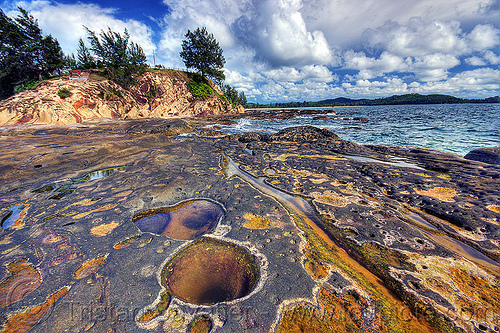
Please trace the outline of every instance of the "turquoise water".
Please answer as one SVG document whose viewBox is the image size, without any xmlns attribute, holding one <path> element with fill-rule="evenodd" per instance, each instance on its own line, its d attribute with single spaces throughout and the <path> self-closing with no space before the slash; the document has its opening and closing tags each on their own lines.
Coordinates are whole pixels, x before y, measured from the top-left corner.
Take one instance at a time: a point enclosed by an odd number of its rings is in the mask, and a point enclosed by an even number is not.
<svg viewBox="0 0 500 333">
<path fill-rule="evenodd" d="M 322 110 L 333 110 L 328 119 L 321 119 L 313 120 L 315 115 L 304 115 L 288 120 L 256 120 L 247 118 L 239 120 L 238 125 L 226 126 L 220 126 L 224 132 L 232 134 L 242 133 L 253 131 L 260 133 L 274 133 L 286 127 L 302 125 L 311 125 L 322 128 L 327 128 L 344 139 L 363 144 L 391 145 L 423 147 L 456 153 L 462 155 L 476 148 L 490 146 L 500 146 L 500 104 L 462 104 L 458 105 L 412 105 L 390 106 L 348 107 L 322 108 Z M 344 119 L 345 118 L 363 117 L 368 118 L 368 122 Z M 360 114 L 339 115 L 346 112 L 355 112 Z"/>
</svg>

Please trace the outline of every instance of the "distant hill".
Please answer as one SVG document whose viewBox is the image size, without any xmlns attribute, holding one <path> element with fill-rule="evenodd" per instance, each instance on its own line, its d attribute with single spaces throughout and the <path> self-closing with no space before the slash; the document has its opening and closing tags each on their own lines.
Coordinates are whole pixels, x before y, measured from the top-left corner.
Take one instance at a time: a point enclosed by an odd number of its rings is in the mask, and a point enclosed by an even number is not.
<svg viewBox="0 0 500 333">
<path fill-rule="evenodd" d="M 413 94 L 406 94 L 404 95 L 396 95 L 384 98 L 374 99 L 353 99 L 345 98 L 329 99 L 317 102 L 318 103 L 324 105 L 394 105 L 417 104 L 452 104 L 475 103 L 500 103 L 500 98 L 499 96 L 482 99 L 463 99 L 448 95 L 436 94 L 427 95 Z"/>
<path fill-rule="evenodd" d="M 478 103 L 500 103 L 500 97 L 498 96 L 481 99 L 463 99 L 448 95 L 436 94 L 425 95 L 417 94 L 405 94 L 403 95 L 396 95 L 384 98 L 372 99 L 352 99 L 343 97 L 332 99 L 328 99 L 315 102 L 305 102 L 273 103 L 266 105 L 251 104 L 246 107 L 316 107 L 331 106 L 363 106 L 386 105 L 399 105 L 422 104 L 455 104 Z"/>
</svg>

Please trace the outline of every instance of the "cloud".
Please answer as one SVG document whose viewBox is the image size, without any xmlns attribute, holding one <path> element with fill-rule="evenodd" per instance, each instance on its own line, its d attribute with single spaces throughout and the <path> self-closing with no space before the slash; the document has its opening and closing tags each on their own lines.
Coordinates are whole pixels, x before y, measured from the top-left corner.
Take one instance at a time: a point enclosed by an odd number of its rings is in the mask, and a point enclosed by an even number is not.
<svg viewBox="0 0 500 333">
<path fill-rule="evenodd" d="M 484 66 L 488 64 L 483 60 L 483 59 L 476 56 L 474 56 L 465 59 L 465 62 L 472 66 Z"/>
<path fill-rule="evenodd" d="M 497 55 L 491 51 L 490 52 L 489 50 L 484 53 L 484 59 L 488 61 L 490 64 L 495 65 L 500 64 L 500 56 L 498 55 Z"/>
<path fill-rule="evenodd" d="M 371 79 L 387 73 L 396 72 L 404 72 L 408 71 L 409 67 L 406 60 L 400 57 L 394 55 L 388 52 L 383 52 L 377 60 L 377 58 L 367 57 L 364 52 L 355 52 L 351 50 L 344 53 L 344 60 L 345 68 L 359 70 L 357 77 L 364 79 Z"/>
<path fill-rule="evenodd" d="M 477 25 L 466 38 L 468 40 L 470 49 L 475 51 L 480 50 L 490 49 L 500 44 L 500 30 L 499 30 L 488 24 L 489 25 Z"/>
<path fill-rule="evenodd" d="M 500 0 L 451 0 L 447 1 L 423 0 L 227 0 L 163 0 L 168 12 L 163 18 L 157 13 L 148 13 L 156 18 L 150 21 L 144 14 L 145 21 L 120 16 L 120 9 L 107 8 L 91 3 L 64 4 L 51 1 L 28 1 L 22 3 L 39 21 L 43 30 L 57 38 L 66 53 L 74 52 L 79 37 L 85 37 L 84 25 L 97 32 L 110 26 L 115 31 L 129 30 L 132 40 L 138 42 L 148 55 L 155 51 L 157 63 L 174 68 L 184 68 L 183 62 L 179 55 L 185 32 L 204 26 L 214 35 L 224 50 L 226 82 L 245 92 L 250 101 L 314 100 L 341 96 L 358 97 L 379 97 L 406 92 L 462 94 L 462 97 L 480 95 L 499 95 L 497 84 L 490 80 L 498 79 L 498 66 L 500 62 Z M 1 8 L 13 10 L 14 4 L 4 2 Z"/>
<path fill-rule="evenodd" d="M 105 30 L 109 27 L 113 30 L 122 33 L 126 29 L 130 32 L 131 40 L 139 44 L 147 55 L 151 55 L 156 47 L 151 38 L 153 34 L 152 29 L 145 24 L 135 20 L 129 20 L 123 21 L 115 18 L 116 9 L 110 8 L 104 8 L 94 4 L 79 3 L 75 4 L 63 4 L 46 1 L 40 1 L 24 2 L 25 1 L 14 4 L 20 6 L 27 10 L 38 22 L 44 33 L 53 35 L 59 42 L 64 52 L 70 54 L 76 51 L 79 37 L 85 40 L 87 36 L 83 26 L 87 27 L 91 30 L 98 32 Z M 15 10 L 11 10 L 8 16 L 13 16 L 17 15 Z"/>
<path fill-rule="evenodd" d="M 275 69 L 265 72 L 265 76 L 270 79 L 280 82 L 299 82 L 305 80 L 313 82 L 322 82 L 327 83 L 332 82 L 339 79 L 325 66 L 309 65 L 302 68 L 288 67 L 284 67 L 279 69 Z"/>
</svg>

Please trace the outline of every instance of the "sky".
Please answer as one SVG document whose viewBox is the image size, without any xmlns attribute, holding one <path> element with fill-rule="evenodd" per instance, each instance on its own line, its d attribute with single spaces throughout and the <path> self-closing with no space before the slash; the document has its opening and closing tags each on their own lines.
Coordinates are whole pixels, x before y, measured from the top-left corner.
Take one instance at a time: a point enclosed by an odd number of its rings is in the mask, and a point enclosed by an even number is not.
<svg viewBox="0 0 500 333">
<path fill-rule="evenodd" d="M 272 102 L 313 101 L 339 97 L 360 98 L 376 98 L 409 93 L 432 94 L 437 93 L 466 98 L 482 98 L 500 95 L 500 0 L 166 0 L 120 1 L 104 0 L 76 1 L 70 0 L 50 1 L 40 0 L 22 1 L 0 1 L 0 7 L 7 15 L 15 17 L 17 5 L 25 8 L 34 16 L 45 34 L 50 34 L 57 39 L 67 55 L 75 52 L 79 38 L 86 39 L 85 26 L 97 33 L 108 27 L 117 32 L 129 31 L 132 40 L 142 46 L 151 65 L 155 62 L 170 68 L 186 68 L 179 55 L 186 32 L 204 26 L 213 34 L 224 51 L 226 83 L 245 93 L 249 102 L 268 103 Z"/>
</svg>

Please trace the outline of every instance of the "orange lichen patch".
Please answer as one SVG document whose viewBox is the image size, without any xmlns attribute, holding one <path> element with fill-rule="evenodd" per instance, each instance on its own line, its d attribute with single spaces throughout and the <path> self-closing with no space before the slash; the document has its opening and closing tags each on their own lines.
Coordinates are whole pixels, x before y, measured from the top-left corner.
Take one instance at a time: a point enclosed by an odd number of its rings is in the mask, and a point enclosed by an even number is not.
<svg viewBox="0 0 500 333">
<path fill-rule="evenodd" d="M 127 247 L 130 246 L 131 243 L 140 237 L 140 235 L 136 235 L 132 237 L 131 237 L 117 243 L 112 247 L 115 249 L 122 249 Z"/>
<path fill-rule="evenodd" d="M 23 333 L 27 332 L 37 324 L 47 313 L 59 299 L 67 293 L 70 288 L 71 287 L 65 286 L 53 294 L 48 297 L 45 302 L 41 304 L 27 309 L 22 312 L 9 316 L 1 331 L 0 332 L 5 333 Z"/>
<path fill-rule="evenodd" d="M 321 184 L 329 180 L 325 178 L 311 178 L 309 179 L 313 184 L 317 185 Z"/>
<path fill-rule="evenodd" d="M 256 215 L 252 213 L 246 213 L 243 217 L 247 222 L 242 226 L 248 229 L 265 229 L 271 227 L 273 224 L 273 222 L 261 216 Z"/>
<path fill-rule="evenodd" d="M 104 224 L 100 225 L 92 228 L 91 231 L 92 234 L 100 237 L 105 236 L 108 234 L 120 224 L 117 222 L 110 222 L 112 223 Z"/>
<path fill-rule="evenodd" d="M 71 252 L 58 257 L 54 258 L 49 262 L 49 266 L 56 266 L 62 263 L 67 260 L 72 260 L 77 258 L 80 254 L 77 252 Z"/>
<path fill-rule="evenodd" d="M 328 277 L 330 273 L 330 266 L 322 261 L 319 256 L 314 250 L 308 242 L 303 248 L 303 252 L 306 258 L 303 263 L 304 268 L 309 275 L 316 281 L 321 281 Z"/>
<path fill-rule="evenodd" d="M 367 255 L 371 261 L 381 265 L 386 264 L 396 268 L 404 268 L 408 270 L 413 270 L 412 265 L 406 262 L 407 257 L 403 254 L 397 251 L 388 249 L 384 247 L 377 243 L 370 242 L 362 245 L 363 250 Z"/>
<path fill-rule="evenodd" d="M 61 242 L 63 239 L 63 237 L 61 235 L 53 234 L 52 233 L 42 238 L 41 242 L 43 243 L 41 244 L 53 244 Z"/>
<path fill-rule="evenodd" d="M 107 258 L 107 255 L 103 256 L 101 256 L 94 259 L 88 260 L 81 265 L 74 274 L 76 279 L 81 279 L 85 277 L 98 271 L 104 264 Z"/>
<path fill-rule="evenodd" d="M 349 291 L 343 296 L 336 294 L 325 288 L 320 288 L 317 297 L 317 306 L 308 303 L 304 303 L 286 308 L 282 313 L 277 327 L 276 332 L 280 333 L 319 332 L 336 332 L 341 333 L 346 332 L 389 332 L 383 321 L 378 313 L 372 318 L 368 319 L 366 315 L 368 306 L 368 301 L 354 291 Z"/>
<path fill-rule="evenodd" d="M 460 202 L 459 207 L 463 209 L 468 209 L 476 206 L 475 204 L 468 202 L 464 202 L 466 203 L 461 203 Z"/>
<path fill-rule="evenodd" d="M 91 214 L 91 213 L 104 211 L 109 210 L 114 208 L 119 205 L 117 204 L 108 204 L 101 207 L 85 212 L 75 215 L 71 218 L 76 219 L 78 219 L 82 218 Z"/>
<path fill-rule="evenodd" d="M 500 205 L 488 205 L 486 208 L 494 212 L 499 213 L 500 213 Z"/>
<path fill-rule="evenodd" d="M 212 321 L 209 316 L 205 315 L 202 315 L 195 318 L 194 318 L 188 326 L 187 331 L 189 333 L 209 333 L 212 329 L 213 325 Z"/>
<path fill-rule="evenodd" d="M 8 235 L 5 235 L 1 241 L 0 239 L 0 245 L 6 245 L 11 243 L 12 242 L 12 238 Z"/>
<path fill-rule="evenodd" d="M 417 270 L 411 273 L 419 280 L 423 288 L 431 290 L 447 300 L 453 306 L 449 308 L 441 307 L 441 304 L 435 304 L 435 306 L 448 314 L 452 318 L 456 318 L 455 323 L 463 328 L 467 331 L 470 331 L 470 321 L 480 323 L 485 321 L 489 322 L 493 322 L 500 318 L 500 309 L 498 306 L 498 299 L 500 299 L 500 282 L 496 276 L 490 274 L 467 260 L 463 260 L 455 258 L 446 258 L 435 256 L 421 256 L 415 253 L 407 252 L 409 259 L 415 266 Z M 477 312 L 480 310 L 486 310 L 487 314 L 481 314 Z M 472 315 L 465 313 L 470 310 Z"/>
<path fill-rule="evenodd" d="M 449 268 L 450 273 L 450 277 L 461 292 L 465 294 L 468 301 L 472 300 L 478 305 L 487 306 L 487 308 L 496 309 L 494 311 L 497 315 L 500 314 L 500 308 L 498 308 L 498 300 L 500 300 L 500 286 L 499 284 L 484 277 L 476 275 L 472 272 L 468 272 L 462 269 L 458 269 L 454 267 Z"/>
<path fill-rule="evenodd" d="M 131 194 L 132 192 L 133 194 L 133 190 L 127 190 L 129 191 L 124 191 L 119 193 L 113 196 L 116 197 L 125 197 Z"/>
<path fill-rule="evenodd" d="M 164 292 L 161 296 L 160 301 L 154 310 L 150 309 L 151 310 L 148 310 L 137 319 L 138 322 L 145 323 L 150 321 L 162 314 L 163 314 L 168 307 L 170 303 L 171 297 L 170 293 L 166 292 Z"/>
<path fill-rule="evenodd" d="M 4 307 L 24 299 L 28 294 L 38 288 L 42 281 L 42 278 L 39 272 L 32 264 L 28 263 L 27 259 L 20 259 L 6 264 L 8 276 L 4 278 L 0 281 L 0 307 Z"/>
<path fill-rule="evenodd" d="M 417 194 L 436 198 L 444 202 L 449 202 L 451 203 L 456 201 L 452 198 L 456 196 L 457 196 L 457 191 L 453 189 L 449 188 L 441 187 L 437 187 L 427 190 L 423 190 L 414 188 L 414 190 Z"/>
<path fill-rule="evenodd" d="M 314 201 L 321 203 L 326 204 L 337 207 L 343 207 L 347 206 L 348 202 L 343 199 L 343 198 L 332 191 L 325 191 L 323 194 L 318 192 L 312 192 L 311 195 L 315 198 Z"/>
</svg>

